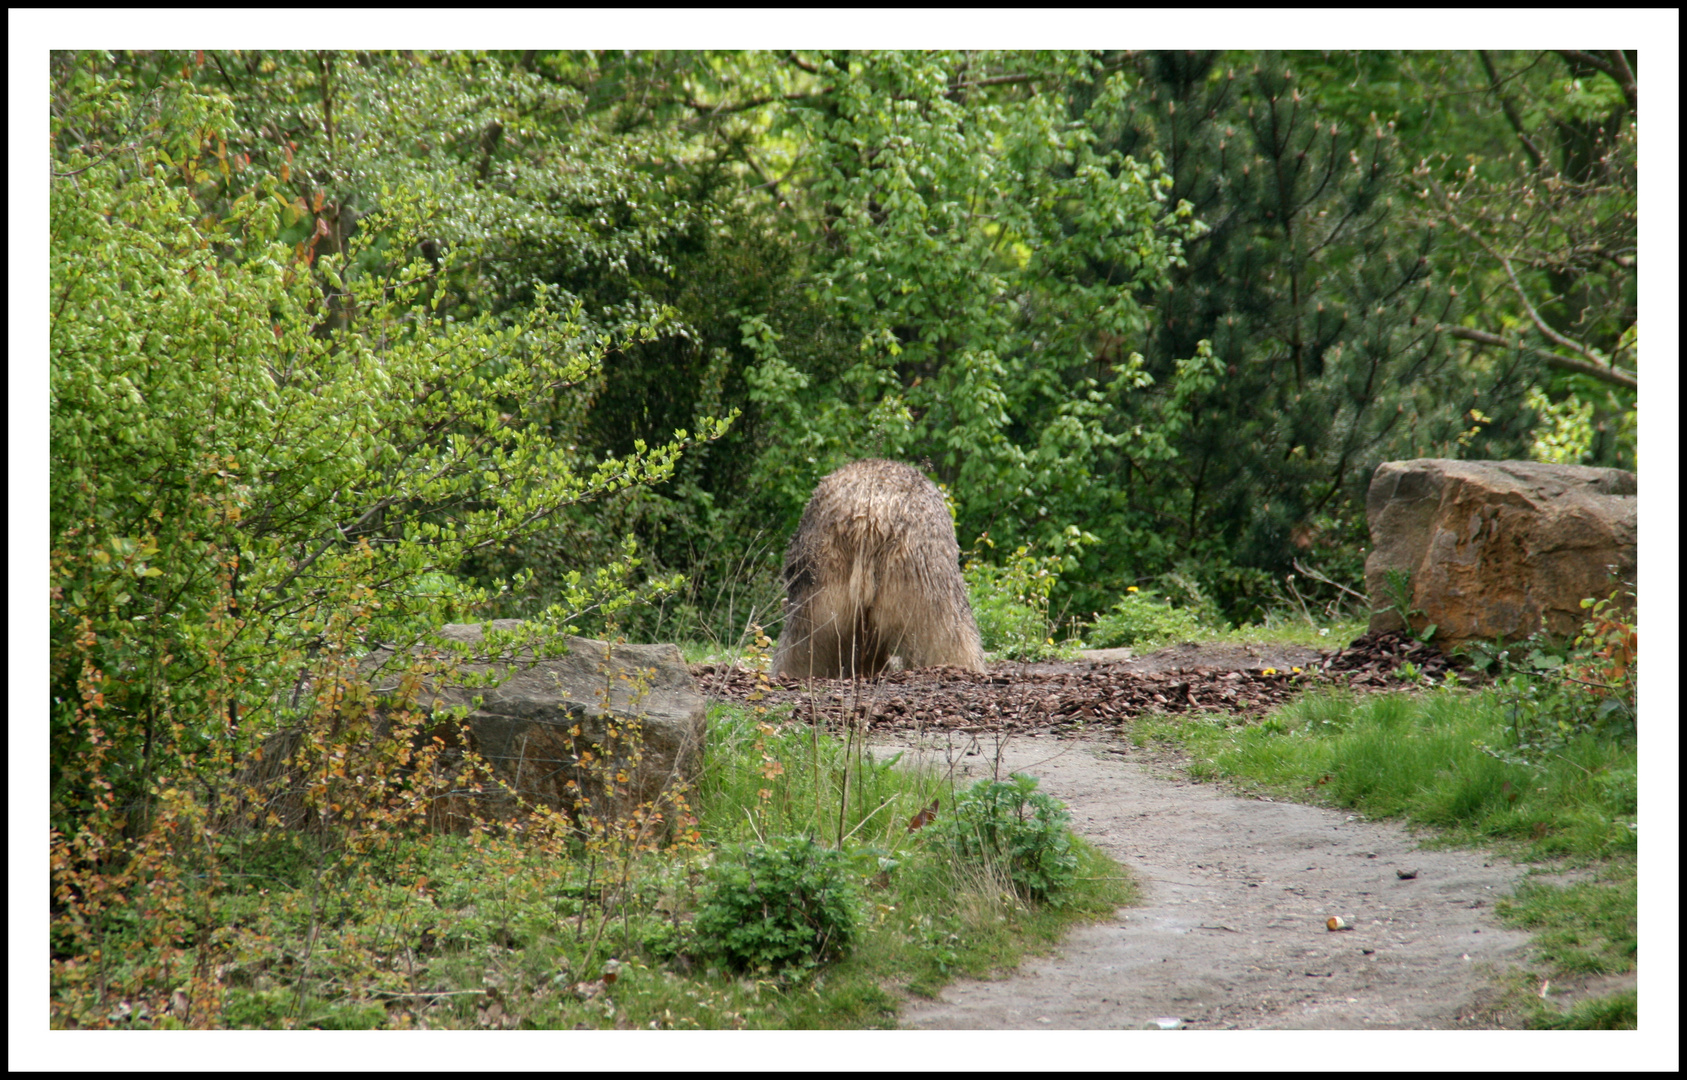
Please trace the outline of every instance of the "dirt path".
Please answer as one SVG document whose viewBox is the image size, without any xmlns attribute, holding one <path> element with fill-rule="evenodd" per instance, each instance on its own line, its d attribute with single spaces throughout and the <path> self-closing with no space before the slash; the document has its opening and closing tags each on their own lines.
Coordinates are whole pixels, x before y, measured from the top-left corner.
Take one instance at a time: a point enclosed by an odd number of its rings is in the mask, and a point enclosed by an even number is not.
<svg viewBox="0 0 1687 1080">
<path fill-rule="evenodd" d="M 1076 830 L 1134 871 L 1144 890 L 1143 904 L 1073 933 L 1054 956 L 1027 961 L 1016 973 L 996 981 L 958 980 L 933 1002 L 912 1002 L 904 1011 L 904 1026 L 927 1029 L 1126 1029 L 1173 1025 L 1190 1028 L 1448 1028 L 1469 1026 L 1495 975 L 1520 960 L 1528 935 L 1501 927 L 1493 914 L 1493 900 L 1509 891 L 1528 868 L 1468 851 L 1422 851 L 1400 825 L 1361 820 L 1347 812 L 1235 795 L 1175 778 L 1169 767 L 1120 741 L 1040 738 L 1010 739 L 1002 755 L 1002 769 L 1038 776 L 1041 789 L 1068 803 Z M 917 748 L 930 760 L 970 778 L 990 774 L 995 764 L 992 740 L 938 735 Z M 1330 916 L 1342 916 L 1353 928 L 1332 933 L 1325 925 Z M 906 735 L 884 745 L 916 746 Z"/>
<path fill-rule="evenodd" d="M 1336 654 L 1287 645 L 1184 644 L 1139 657 L 1126 650 L 1093 651 L 1074 661 L 993 665 L 984 674 L 940 668 L 894 673 L 869 684 L 772 679 L 714 665 L 693 668 L 711 697 L 791 705 L 798 719 L 866 722 L 876 744 L 968 779 L 991 774 L 1001 745 L 1000 772 L 1025 771 L 1070 808 L 1075 829 L 1135 873 L 1144 890 L 1143 903 L 1071 934 L 1054 957 L 1030 960 L 1006 979 L 952 983 L 937 1001 L 909 1003 L 903 1024 L 916 1028 L 1445 1028 L 1494 1025 L 1481 1011 L 1494 992 L 1494 976 L 1521 962 L 1528 936 L 1499 925 L 1492 907 L 1530 868 L 1469 851 L 1421 851 L 1406 828 L 1337 810 L 1246 797 L 1180 779 L 1176 766 L 1122 739 L 1137 716 L 1218 710 L 1258 716 L 1315 684 L 1347 685 L 1355 690 L 1395 688 L 1394 669 L 1407 660 L 1440 678 L 1448 660 L 1402 635 L 1367 635 Z M 1352 928 L 1331 932 L 1325 921 L 1336 915 Z"/>
</svg>

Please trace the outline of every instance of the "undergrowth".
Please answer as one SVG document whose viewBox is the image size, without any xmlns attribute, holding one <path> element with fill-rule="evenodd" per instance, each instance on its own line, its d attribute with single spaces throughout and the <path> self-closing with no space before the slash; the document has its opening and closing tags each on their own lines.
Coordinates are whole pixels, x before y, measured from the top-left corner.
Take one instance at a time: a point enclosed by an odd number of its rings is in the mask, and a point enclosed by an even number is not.
<svg viewBox="0 0 1687 1080">
<path fill-rule="evenodd" d="M 1132 898 L 1121 868 L 1065 831 L 1059 806 L 1048 799 L 1036 840 L 1056 850 L 1046 864 L 1060 873 L 1025 876 L 1022 844 L 1011 851 L 956 852 L 938 827 L 968 794 L 905 759 L 875 760 L 856 733 L 748 707 L 713 708 L 702 771 L 666 841 L 604 821 L 591 828 L 559 814 L 476 824 L 461 836 L 388 822 L 380 829 L 202 831 L 216 859 L 218 878 L 193 895 L 188 934 L 161 953 L 144 909 L 104 920 L 98 966 L 72 955 L 79 943 L 58 928 L 53 983 L 53 1026 L 124 1028 L 843 1028 L 892 1026 L 905 994 L 931 994 L 956 974 L 987 975 L 1055 942 L 1073 921 L 1105 915 Z M 206 957 L 198 970 L 168 963 L 169 956 Z"/>
</svg>

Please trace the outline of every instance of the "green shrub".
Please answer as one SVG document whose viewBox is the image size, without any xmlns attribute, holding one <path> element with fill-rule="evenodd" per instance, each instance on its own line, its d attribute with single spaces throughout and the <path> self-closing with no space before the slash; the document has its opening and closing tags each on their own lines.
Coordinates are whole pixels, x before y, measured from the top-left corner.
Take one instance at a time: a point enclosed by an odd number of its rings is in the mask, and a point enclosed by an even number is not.
<svg viewBox="0 0 1687 1080">
<path fill-rule="evenodd" d="M 1575 640 L 1561 643 L 1543 632 L 1508 647 L 1473 647 L 1472 665 L 1479 671 L 1492 670 L 1508 711 L 1510 746 L 1488 750 L 1503 760 L 1524 763 L 1541 761 L 1586 734 L 1620 742 L 1635 738 L 1637 710 L 1637 626 L 1619 601 L 1624 593 L 1633 598 L 1632 586 L 1602 599 L 1587 598 L 1581 602 L 1590 617 Z"/>
<path fill-rule="evenodd" d="M 1007 565 L 1000 566 L 974 561 L 967 564 L 964 571 L 971 602 L 984 648 L 1006 659 L 1040 659 L 1053 652 L 1048 615 L 1048 593 L 1055 577 L 1041 560 L 1030 556 L 1026 548 L 1021 547 L 1008 557 Z"/>
<path fill-rule="evenodd" d="M 1047 646 L 1048 626 L 1044 613 L 1031 604 L 1023 601 L 1011 587 L 1011 571 L 988 564 L 972 564 L 967 569 L 970 598 L 984 649 L 1008 659 L 1037 658 Z"/>
<path fill-rule="evenodd" d="M 797 836 L 726 848 L 708 874 L 693 926 L 700 953 L 719 959 L 734 971 L 763 970 L 777 972 L 829 962 L 843 956 L 855 940 L 857 929 L 857 895 L 847 860 L 840 851 L 820 847 L 810 838 Z"/>
<path fill-rule="evenodd" d="M 1043 900 L 1074 884 L 1078 860 L 1065 829 L 1071 817 L 1062 804 L 1045 794 L 1035 792 L 1037 779 L 1014 773 L 1008 781 L 981 780 L 957 797 L 953 813 L 939 819 L 938 840 L 952 854 L 961 860 L 993 863 L 1001 867 L 1019 892 L 1029 898 Z"/>
<path fill-rule="evenodd" d="M 962 570 L 984 649 L 1005 660 L 1038 661 L 1067 653 L 1082 644 L 1075 641 L 1056 642 L 1055 620 L 1051 615 L 1051 596 L 1064 570 L 1075 564 L 1060 551 L 1075 552 L 1094 539 L 1070 525 L 1055 543 L 1052 554 L 1036 555 L 1029 546 L 1022 545 L 1006 555 L 1001 566 L 970 557 Z M 996 547 L 986 533 L 975 546 Z"/>
<path fill-rule="evenodd" d="M 1086 641 L 1093 648 L 1107 648 L 1165 643 L 1191 638 L 1203 632 L 1207 627 L 1201 617 L 1193 611 L 1173 606 L 1153 593 L 1133 588 L 1106 612 L 1099 615 L 1086 635 Z"/>
</svg>

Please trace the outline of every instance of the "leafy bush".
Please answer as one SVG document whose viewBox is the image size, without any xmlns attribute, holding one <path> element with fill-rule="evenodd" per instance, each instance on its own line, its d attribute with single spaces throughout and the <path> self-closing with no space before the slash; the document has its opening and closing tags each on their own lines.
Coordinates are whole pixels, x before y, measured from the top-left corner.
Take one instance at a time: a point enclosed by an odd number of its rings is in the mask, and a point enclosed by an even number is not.
<svg viewBox="0 0 1687 1080">
<path fill-rule="evenodd" d="M 1208 627 L 1196 612 L 1174 606 L 1150 591 L 1143 591 L 1133 587 L 1106 612 L 1098 615 L 1085 639 L 1092 648 L 1107 648 L 1170 642 L 1196 636 Z"/>
<path fill-rule="evenodd" d="M 305 817 L 344 830 L 313 868 L 332 890 L 356 898 L 359 854 L 425 823 L 439 793 L 427 778 L 443 744 L 413 752 L 415 677 L 432 659 L 397 677 L 386 737 L 373 739 L 375 703 L 359 661 L 374 640 L 395 644 L 395 658 L 440 625 L 480 613 L 499 589 L 525 590 L 527 576 L 471 585 L 455 572 L 472 553 L 534 539 L 576 504 L 670 477 L 687 435 L 601 461 L 579 451 L 577 428 L 554 414 L 577 407 L 615 342 L 650 338 L 653 327 L 598 334 L 579 320 L 572 296 L 536 285 L 526 306 L 499 315 L 473 308 L 482 268 L 467 245 L 439 253 L 431 243 L 460 202 L 452 172 L 380 179 L 380 199 L 349 206 L 333 163 L 252 158 L 276 143 L 223 88 L 194 81 L 199 60 L 160 56 L 154 78 L 116 75 L 105 53 L 58 54 L 52 60 L 50 410 L 49 802 L 55 955 L 53 1023 L 86 1027 L 107 1024 L 112 1004 L 186 984 L 195 1026 L 215 1021 L 228 956 L 256 933 L 209 916 L 228 858 L 208 836 Z M 566 626 L 579 614 L 607 618 L 634 602 L 632 550 L 552 591 L 530 638 Z M 315 778 L 273 804 L 241 777 L 280 731 L 296 739 L 282 768 Z M 443 102 L 469 100 L 447 87 L 423 110 L 441 129 L 469 130 Z M 392 145 L 341 130 L 345 146 Z M 135 929 L 121 950 L 109 942 L 124 920 Z M 185 984 L 171 981 L 192 950 L 194 969 Z"/>
<path fill-rule="evenodd" d="M 1050 615 L 1050 598 L 1067 560 L 1060 554 L 1034 555 L 1030 546 L 1020 545 L 999 566 L 970 558 L 963 571 L 984 648 L 1007 660 L 1041 660 L 1059 654 L 1064 647 L 1054 639 L 1055 628 Z M 1073 549 L 1092 539 L 1073 526 L 1067 526 L 1061 542 Z M 994 548 L 987 535 L 980 538 L 980 544 Z"/>
<path fill-rule="evenodd" d="M 958 859 L 999 864 L 1018 890 L 1028 898 L 1041 900 L 1070 887 L 1075 881 L 1078 860 L 1065 827 L 1071 818 L 1063 805 L 1046 794 L 1036 793 L 1037 779 L 1014 773 L 1008 781 L 982 780 L 957 796 L 952 814 L 940 819 L 937 834 L 940 844 Z"/>
<path fill-rule="evenodd" d="M 1590 613 L 1580 635 L 1569 643 L 1556 643 L 1539 634 L 1507 648 L 1476 649 L 1473 664 L 1478 670 L 1494 669 L 1498 676 L 1498 688 L 1509 712 L 1511 749 L 1487 749 L 1507 761 L 1534 761 L 1557 751 L 1586 733 L 1626 740 L 1635 734 L 1637 714 L 1637 626 L 1619 605 L 1620 589 L 1604 599 L 1584 599 L 1581 606 Z"/>
<path fill-rule="evenodd" d="M 727 848 L 709 872 L 693 925 L 700 953 L 719 958 L 735 971 L 758 970 L 779 971 L 816 965 L 841 958 L 854 942 L 857 931 L 857 895 L 847 860 L 840 850 L 822 848 L 809 837 L 794 837 Z"/>
<path fill-rule="evenodd" d="M 965 568 L 970 599 L 984 649 L 1007 659 L 1039 659 L 1050 651 L 1047 616 L 1034 602 L 1028 602 L 1019 587 L 1029 583 L 1014 568 L 975 563 Z"/>
</svg>

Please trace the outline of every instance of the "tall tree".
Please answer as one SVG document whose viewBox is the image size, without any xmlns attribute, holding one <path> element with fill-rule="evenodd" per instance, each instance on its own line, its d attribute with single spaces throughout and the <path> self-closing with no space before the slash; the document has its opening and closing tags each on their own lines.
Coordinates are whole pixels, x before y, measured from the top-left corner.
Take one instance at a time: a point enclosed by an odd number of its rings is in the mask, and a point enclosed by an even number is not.
<svg viewBox="0 0 1687 1080">
<path fill-rule="evenodd" d="M 1122 452 L 1114 459 L 1112 529 L 1136 553 L 1139 572 L 1159 572 L 1187 559 L 1198 562 L 1237 616 L 1254 611 L 1262 572 L 1279 574 L 1319 545 L 1356 557 L 1354 524 L 1371 469 L 1384 457 L 1461 453 L 1460 444 L 1503 445 L 1520 437 L 1524 420 L 1498 391 L 1516 374 L 1508 367 L 1477 378 L 1456 363 L 1442 326 L 1456 322 L 1455 294 L 1437 274 L 1435 235 L 1404 220 L 1398 200 L 1403 167 L 1387 125 L 1334 121 L 1300 85 L 1289 59 L 1266 55 L 1239 69 L 1213 53 L 1166 52 L 1129 57 L 1139 88 L 1102 128 L 1109 144 L 1134 157 L 1162 154 L 1173 179 L 1170 198 L 1188 201 L 1208 231 L 1187 243 L 1185 261 L 1148 300 L 1155 314 L 1141 345 L 1157 389 L 1128 403 L 1118 422 L 1164 432 L 1163 448 L 1151 455 Z"/>
<path fill-rule="evenodd" d="M 1634 466 L 1634 411 L 1637 387 L 1637 55 L 1633 52 L 1473 52 L 1449 53 L 1361 53 L 1302 58 L 1319 78 L 1320 92 L 1335 99 L 1349 116 L 1373 113 L 1397 121 L 1401 155 L 1413 163 L 1407 203 L 1412 220 L 1439 228 L 1444 246 L 1458 254 L 1445 270 L 1464 296 L 1463 317 L 1448 329 L 1476 366 L 1515 358 L 1532 370 L 1529 398 L 1542 417 L 1536 431 L 1544 436 L 1577 416 L 1583 433 L 1566 459 Z"/>
</svg>

